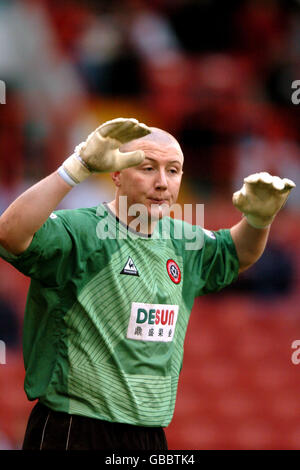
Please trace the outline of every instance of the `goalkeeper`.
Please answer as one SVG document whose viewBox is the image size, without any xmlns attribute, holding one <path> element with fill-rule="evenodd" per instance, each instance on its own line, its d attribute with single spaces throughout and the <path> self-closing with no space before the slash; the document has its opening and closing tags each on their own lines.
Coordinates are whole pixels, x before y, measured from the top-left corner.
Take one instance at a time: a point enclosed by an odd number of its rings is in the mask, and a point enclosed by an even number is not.
<svg viewBox="0 0 300 470">
<path fill-rule="evenodd" d="M 179 374 L 182 366 L 184 338 L 195 297 L 219 290 L 235 280 L 239 272 L 246 269 L 258 260 L 264 250 L 272 221 L 295 185 L 292 181 L 263 173 L 254 174 L 245 178 L 242 189 L 233 195 L 233 203 L 244 215 L 233 228 L 212 232 L 170 218 L 170 238 L 163 238 L 160 228 L 165 216 L 164 208 L 176 202 L 182 178 L 183 154 L 177 141 L 167 132 L 141 124 L 137 120 L 119 118 L 103 124 L 93 132 L 57 170 L 30 188 L 14 201 L 0 217 L 0 256 L 31 279 L 23 327 L 23 351 L 26 374 L 24 387 L 29 400 L 37 400 L 28 421 L 22 449 L 123 450 L 165 450 L 167 446 L 164 429 L 170 423 L 174 411 Z M 92 173 L 110 172 L 116 187 L 116 199 L 110 203 L 84 209 L 53 211 L 68 192 Z M 135 231 L 130 225 L 133 218 L 130 208 L 137 202 L 145 208 L 147 225 Z M 189 229 L 203 237 L 201 248 L 186 251 L 185 237 Z M 104 236 L 105 222 L 118 226 L 118 236 Z M 185 230 L 182 239 L 175 238 L 172 230 L 184 224 Z M 119 204 L 121 195 L 127 197 L 128 211 L 122 212 Z"/>
</svg>

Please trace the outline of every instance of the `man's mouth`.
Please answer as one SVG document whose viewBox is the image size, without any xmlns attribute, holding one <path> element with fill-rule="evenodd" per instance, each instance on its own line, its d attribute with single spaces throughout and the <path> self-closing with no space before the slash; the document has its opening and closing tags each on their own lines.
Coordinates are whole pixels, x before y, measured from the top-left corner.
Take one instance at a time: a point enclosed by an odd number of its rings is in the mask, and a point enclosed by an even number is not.
<svg viewBox="0 0 300 470">
<path fill-rule="evenodd" d="M 148 198 L 152 204 L 156 204 L 160 205 L 164 204 L 168 204 L 168 200 L 166 199 L 158 199 Z"/>
</svg>

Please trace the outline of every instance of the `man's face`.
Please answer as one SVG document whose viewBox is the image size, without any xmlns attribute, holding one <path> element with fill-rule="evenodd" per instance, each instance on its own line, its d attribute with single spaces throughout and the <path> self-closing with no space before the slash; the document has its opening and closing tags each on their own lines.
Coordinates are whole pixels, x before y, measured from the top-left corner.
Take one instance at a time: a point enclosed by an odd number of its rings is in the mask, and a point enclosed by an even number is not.
<svg viewBox="0 0 300 470">
<path fill-rule="evenodd" d="M 114 173 L 114 180 L 117 186 L 117 196 L 127 196 L 127 208 L 134 204 L 142 204 L 146 207 L 148 216 L 153 220 L 161 218 L 167 210 L 163 210 L 162 204 L 170 206 L 176 202 L 180 187 L 182 177 L 183 155 L 179 145 L 175 142 L 167 145 L 158 144 L 151 141 L 142 141 L 136 144 L 135 149 L 140 149 L 144 151 L 145 155 L 145 159 L 140 165 L 133 167 Z M 130 216 L 127 221 L 130 222 Z"/>
</svg>

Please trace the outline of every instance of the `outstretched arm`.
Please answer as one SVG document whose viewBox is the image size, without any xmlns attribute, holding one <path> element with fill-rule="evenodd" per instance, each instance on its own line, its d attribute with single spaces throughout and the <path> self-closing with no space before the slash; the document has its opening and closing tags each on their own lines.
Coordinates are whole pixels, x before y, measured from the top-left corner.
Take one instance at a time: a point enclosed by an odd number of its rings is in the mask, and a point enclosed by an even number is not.
<svg viewBox="0 0 300 470">
<path fill-rule="evenodd" d="M 55 172 L 40 181 L 31 187 L 16 199 L 6 210 L 0 217 L 0 244 L 8 251 L 16 255 L 22 253 L 30 244 L 35 233 L 44 223 L 60 202 L 73 187 L 68 184 Z"/>
<path fill-rule="evenodd" d="M 242 188 L 233 195 L 233 203 L 245 216 L 240 222 L 231 228 L 231 235 L 235 244 L 240 264 L 240 273 L 248 268 L 258 260 L 263 253 L 268 239 L 271 224 L 277 213 L 284 205 L 288 197 L 290 192 L 295 185 L 292 181 L 286 178 L 282 179 L 276 176 L 272 176 L 265 172 L 251 175 L 244 179 L 244 184 Z"/>
<path fill-rule="evenodd" d="M 270 227 L 263 229 L 258 229 L 253 227 L 248 223 L 246 218 L 243 218 L 239 223 L 233 226 L 230 230 L 232 238 L 235 244 L 238 256 L 240 262 L 240 266 L 239 273 L 245 270 L 255 263 L 259 259 L 263 253 L 265 249 L 270 231 Z"/>
<path fill-rule="evenodd" d="M 135 119 L 127 118 L 118 118 L 103 124 L 88 136 L 87 140 L 76 147 L 74 154 L 66 160 L 59 169 L 30 188 L 17 198 L 0 217 L 0 244 L 8 251 L 16 255 L 22 253 L 30 244 L 36 231 L 41 227 L 60 202 L 75 185 L 81 182 L 94 172 L 102 172 L 115 171 L 139 164 L 144 158 L 144 152 L 140 150 L 123 153 L 119 151 L 119 147 L 124 143 L 141 137 L 150 133 L 150 129 Z"/>
</svg>

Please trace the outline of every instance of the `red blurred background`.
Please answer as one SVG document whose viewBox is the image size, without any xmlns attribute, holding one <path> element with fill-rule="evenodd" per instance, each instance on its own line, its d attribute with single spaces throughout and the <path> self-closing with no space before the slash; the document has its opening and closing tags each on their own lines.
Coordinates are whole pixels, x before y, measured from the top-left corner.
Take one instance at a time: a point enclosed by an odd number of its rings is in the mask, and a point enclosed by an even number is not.
<svg viewBox="0 0 300 470">
<path fill-rule="evenodd" d="M 185 354 L 174 418 L 166 430 L 170 449 L 298 449 L 300 445 L 300 365 L 292 363 L 292 342 L 300 338 L 299 284 L 300 254 L 300 141 L 299 136 L 300 106 L 292 102 L 292 83 L 300 78 L 300 10 L 298 1 L 260 0 L 227 2 L 182 0 L 153 0 L 99 1 L 16 0 L 0 2 L 0 79 L 6 83 L 6 104 L 0 106 L 0 214 L 25 189 L 57 168 L 63 159 L 101 122 L 119 116 L 134 117 L 150 125 L 164 128 L 179 139 L 185 155 L 184 180 L 180 196 L 180 203 L 205 203 L 205 228 L 231 227 L 241 217 L 231 204 L 232 192 L 240 188 L 244 177 L 256 171 L 265 171 L 293 179 L 297 185 L 284 209 L 273 224 L 267 249 L 257 264 L 242 275 L 236 283 L 219 293 L 196 299 L 185 343 Z M 0 449 L 20 449 L 31 404 L 27 401 L 23 388 L 24 370 L 21 345 L 23 315 L 29 280 L 0 259 L 0 339 L 6 343 L 6 364 L 0 364 Z M 113 197 L 113 188 L 108 176 L 100 176 L 82 184 L 68 195 L 58 208 L 90 207 Z"/>
</svg>

